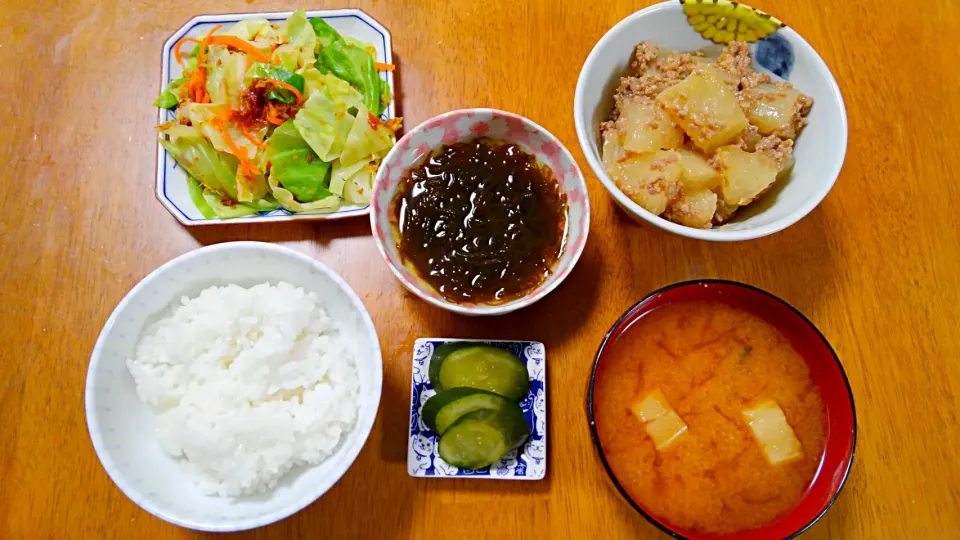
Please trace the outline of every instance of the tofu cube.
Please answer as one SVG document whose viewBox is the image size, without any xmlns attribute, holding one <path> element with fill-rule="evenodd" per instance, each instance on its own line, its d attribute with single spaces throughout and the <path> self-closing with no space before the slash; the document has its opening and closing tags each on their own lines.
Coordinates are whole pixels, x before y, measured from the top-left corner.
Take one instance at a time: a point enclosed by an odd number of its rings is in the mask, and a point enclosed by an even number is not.
<svg viewBox="0 0 960 540">
<path fill-rule="evenodd" d="M 645 430 L 653 441 L 657 450 L 662 450 L 673 444 L 681 435 L 687 431 L 688 427 L 679 416 L 671 407 L 663 394 L 660 390 L 654 390 L 632 404 L 631 410 L 637 418 L 644 426 Z"/>
<path fill-rule="evenodd" d="M 751 430 L 755 439 L 760 445 L 768 462 L 774 465 L 779 465 L 793 462 L 803 457 L 802 447 L 778 404 L 773 401 L 765 401 L 742 411 L 744 418 Z"/>
</svg>

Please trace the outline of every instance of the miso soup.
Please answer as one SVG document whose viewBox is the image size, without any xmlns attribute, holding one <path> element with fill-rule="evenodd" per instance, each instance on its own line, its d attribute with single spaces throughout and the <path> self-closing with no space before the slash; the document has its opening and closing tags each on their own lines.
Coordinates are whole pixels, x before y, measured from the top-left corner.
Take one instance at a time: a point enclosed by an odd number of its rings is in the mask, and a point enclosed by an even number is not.
<svg viewBox="0 0 960 540">
<path fill-rule="evenodd" d="M 825 414 L 819 390 L 810 377 L 808 365 L 776 327 L 750 313 L 716 302 L 685 302 L 663 306 L 640 318 L 613 343 L 596 370 L 593 404 L 598 437 L 609 466 L 629 496 L 653 515 L 675 526 L 704 533 L 729 534 L 764 526 L 794 507 L 815 478 L 824 448 Z"/>
</svg>

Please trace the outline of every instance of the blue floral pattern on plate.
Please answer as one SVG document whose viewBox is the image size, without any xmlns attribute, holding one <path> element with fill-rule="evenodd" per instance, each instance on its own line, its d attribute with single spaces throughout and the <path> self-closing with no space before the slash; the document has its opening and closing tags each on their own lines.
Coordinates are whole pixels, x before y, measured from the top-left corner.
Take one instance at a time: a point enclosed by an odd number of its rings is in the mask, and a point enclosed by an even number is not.
<svg viewBox="0 0 960 540">
<path fill-rule="evenodd" d="M 767 37 L 756 42 L 753 46 L 753 56 L 756 63 L 763 68 L 784 80 L 788 80 L 792 71 L 795 60 L 795 56 L 792 47 L 788 41 L 778 34 L 774 33 Z"/>
<path fill-rule="evenodd" d="M 546 381 L 545 349 L 543 343 L 532 341 L 494 341 L 423 338 L 415 341 L 413 358 L 410 425 L 408 447 L 408 473 L 415 477 L 464 477 L 513 480 L 542 480 L 546 473 Z M 515 354 L 526 364 L 530 377 L 530 392 L 520 404 L 531 430 L 531 437 L 519 448 L 509 452 L 498 462 L 486 468 L 477 470 L 463 470 L 446 463 L 437 453 L 438 435 L 425 427 L 419 413 L 424 402 L 435 394 L 428 375 L 430 359 L 435 349 L 444 343 L 463 341 L 502 348 Z"/>
</svg>

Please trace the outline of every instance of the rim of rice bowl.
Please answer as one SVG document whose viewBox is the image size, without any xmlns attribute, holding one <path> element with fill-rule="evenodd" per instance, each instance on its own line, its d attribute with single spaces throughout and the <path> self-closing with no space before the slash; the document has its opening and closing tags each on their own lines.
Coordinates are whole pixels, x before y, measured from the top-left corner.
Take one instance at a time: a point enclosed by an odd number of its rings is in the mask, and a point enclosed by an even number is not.
<svg viewBox="0 0 960 540">
<path fill-rule="evenodd" d="M 94 347 L 88 369 L 85 392 L 87 427 L 96 453 L 108 475 L 127 497 L 150 514 L 176 525 L 197 530 L 221 532 L 251 529 L 281 520 L 303 509 L 328 491 L 352 465 L 368 438 L 377 414 L 382 387 L 382 356 L 376 331 L 369 314 L 358 296 L 340 276 L 318 261 L 289 248 L 258 242 L 230 242 L 200 248 L 174 258 L 147 275 L 126 294 L 105 323 Z M 356 330 L 352 339 L 339 329 L 342 341 L 350 343 L 359 386 L 356 399 L 356 413 L 352 429 L 343 433 L 333 452 L 317 464 L 296 466 L 280 478 L 280 485 L 260 493 L 235 497 L 207 496 L 212 500 L 235 502 L 251 511 L 241 515 L 216 516 L 201 509 L 171 512 L 155 501 L 156 493 L 142 486 L 139 474 L 121 470 L 121 465 L 130 468 L 123 455 L 114 456 L 104 436 L 104 428 L 112 435 L 113 426 L 103 426 L 100 416 L 112 394 L 97 387 L 103 373 L 119 371 L 146 414 L 156 419 L 156 411 L 140 398 L 125 361 L 136 357 L 136 347 L 159 319 L 172 317 L 174 311 L 182 306 L 181 297 L 196 298 L 201 290 L 233 284 L 249 289 L 256 284 L 267 282 L 274 286 L 283 280 L 306 293 L 319 293 L 325 279 L 327 288 L 336 288 L 347 300 L 347 308 L 333 309 L 329 302 L 317 302 L 330 320 L 354 314 Z M 246 257 L 251 265 L 260 262 L 278 273 L 266 273 L 252 280 L 225 278 L 206 283 L 191 293 L 177 292 L 171 294 L 165 309 L 142 316 L 151 300 L 144 297 L 157 294 L 156 288 L 178 283 L 177 274 L 190 273 L 192 266 L 201 265 L 209 257 L 219 262 L 232 259 L 231 265 Z M 145 318 L 122 362 L 110 360 L 114 365 L 103 367 L 105 353 L 110 354 L 117 339 L 118 324 L 123 333 L 123 317 L 129 317 L 132 310 Z M 296 273 L 289 267 L 309 265 L 313 286 L 283 278 L 285 274 Z M 192 496 L 202 493 L 199 482 L 192 478 L 190 484 L 178 483 L 176 489 Z M 144 429 L 135 435 L 159 447 L 161 442 L 157 435 Z M 333 469 L 307 483 L 297 480 L 324 466 Z M 182 460 L 160 451 L 176 467 L 183 468 Z M 364 345 L 356 343 L 357 339 L 372 340 L 365 354 L 360 352 Z M 256 511 L 271 504 L 276 507 L 264 512 Z"/>
</svg>

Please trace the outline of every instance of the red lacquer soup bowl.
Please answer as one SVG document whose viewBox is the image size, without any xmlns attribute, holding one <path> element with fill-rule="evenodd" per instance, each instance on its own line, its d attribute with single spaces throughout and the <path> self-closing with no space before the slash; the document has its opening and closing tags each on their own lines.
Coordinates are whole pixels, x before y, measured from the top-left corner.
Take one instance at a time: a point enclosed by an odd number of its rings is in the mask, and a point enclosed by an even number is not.
<svg viewBox="0 0 960 540">
<path fill-rule="evenodd" d="M 605 468 L 616 487 L 630 505 L 654 525 L 673 537 L 690 539 L 761 540 L 792 538 L 807 530 L 826 513 L 838 496 L 847 479 L 852 464 L 856 441 L 856 422 L 854 401 L 847 377 L 835 352 L 821 333 L 804 315 L 782 300 L 762 290 L 736 282 L 717 280 L 699 280 L 675 284 L 654 292 L 630 308 L 613 326 L 604 339 L 598 351 L 590 381 L 587 410 L 593 440 Z M 673 303 L 691 301 L 720 302 L 755 315 L 779 329 L 809 366 L 810 375 L 820 392 L 825 414 L 825 444 L 817 473 L 801 499 L 791 510 L 764 526 L 735 534 L 721 535 L 706 534 L 673 526 L 668 521 L 653 514 L 632 498 L 617 478 L 606 457 L 598 434 L 594 412 L 594 390 L 598 369 L 614 344 L 634 322 L 655 309 Z"/>
</svg>

